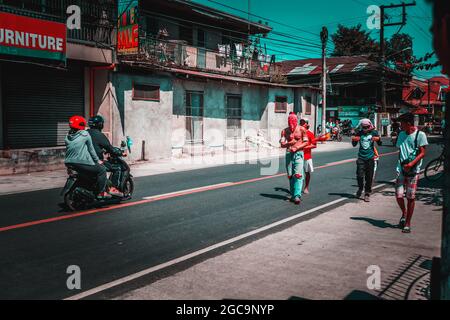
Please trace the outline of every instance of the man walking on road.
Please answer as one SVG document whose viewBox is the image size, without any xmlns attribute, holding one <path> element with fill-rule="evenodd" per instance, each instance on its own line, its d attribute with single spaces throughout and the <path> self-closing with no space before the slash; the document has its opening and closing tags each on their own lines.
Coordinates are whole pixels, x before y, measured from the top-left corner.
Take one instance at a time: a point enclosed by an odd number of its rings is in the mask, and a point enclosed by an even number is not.
<svg viewBox="0 0 450 320">
<path fill-rule="evenodd" d="M 352 137 L 352 143 L 353 147 L 357 147 L 358 141 L 360 145 L 357 162 L 357 172 L 358 190 L 356 194 L 357 199 L 361 199 L 363 191 L 365 192 L 364 201 L 366 202 L 370 202 L 370 195 L 372 191 L 372 185 L 374 176 L 375 162 L 375 150 L 374 143 L 376 142 L 380 144 L 380 136 L 369 119 L 362 119 L 359 127 L 360 131 L 356 135 Z"/>
<path fill-rule="evenodd" d="M 304 162 L 305 182 L 304 193 L 309 195 L 309 186 L 311 178 L 311 175 L 314 171 L 312 156 L 312 149 L 317 148 L 317 141 L 315 136 L 313 132 L 309 130 L 310 127 L 306 119 L 300 120 L 300 125 L 306 129 L 308 140 L 308 145 L 304 147 Z"/>
<path fill-rule="evenodd" d="M 290 184 L 291 201 L 298 205 L 301 201 L 304 173 L 304 157 L 303 148 L 308 145 L 308 138 L 306 133 L 306 129 L 298 124 L 298 118 L 292 111 L 288 119 L 288 126 L 286 129 L 282 130 L 280 142 L 282 148 L 286 148 L 286 168 L 288 177 Z"/>
<path fill-rule="evenodd" d="M 406 113 L 398 118 L 401 124 L 401 130 L 397 142 L 397 146 L 400 150 L 400 153 L 397 168 L 396 195 L 397 201 L 402 211 L 402 216 L 399 223 L 399 227 L 403 229 L 402 232 L 407 233 L 411 233 L 411 221 L 415 206 L 415 195 L 419 178 L 419 174 L 425 155 L 425 148 L 428 144 L 426 134 L 414 126 L 414 115 L 410 113 Z M 407 207 L 405 207 L 404 196 L 406 188 Z"/>
</svg>

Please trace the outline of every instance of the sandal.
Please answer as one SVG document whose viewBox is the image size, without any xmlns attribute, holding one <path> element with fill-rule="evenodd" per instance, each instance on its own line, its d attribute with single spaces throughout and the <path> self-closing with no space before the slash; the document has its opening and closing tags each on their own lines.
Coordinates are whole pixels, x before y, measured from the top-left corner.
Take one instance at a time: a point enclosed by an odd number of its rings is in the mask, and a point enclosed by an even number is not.
<svg viewBox="0 0 450 320">
<path fill-rule="evenodd" d="M 404 227 L 402 231 L 402 233 L 411 233 L 411 228 L 409 227 Z"/>
<path fill-rule="evenodd" d="M 398 226 L 401 230 L 402 229 L 405 227 L 406 219 L 402 217 L 399 222 Z"/>
</svg>

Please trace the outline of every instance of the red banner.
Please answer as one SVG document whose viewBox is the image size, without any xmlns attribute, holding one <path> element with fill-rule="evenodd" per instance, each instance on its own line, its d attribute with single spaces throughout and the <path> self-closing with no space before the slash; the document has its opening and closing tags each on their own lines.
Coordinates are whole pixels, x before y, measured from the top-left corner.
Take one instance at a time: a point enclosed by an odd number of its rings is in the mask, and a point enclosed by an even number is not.
<svg viewBox="0 0 450 320">
<path fill-rule="evenodd" d="M 17 15 L 6 13 L 0 13 L 0 53 L 9 54 L 31 56 L 42 58 L 57 59 L 61 60 L 65 59 L 66 49 L 66 28 L 65 24 Z"/>
</svg>

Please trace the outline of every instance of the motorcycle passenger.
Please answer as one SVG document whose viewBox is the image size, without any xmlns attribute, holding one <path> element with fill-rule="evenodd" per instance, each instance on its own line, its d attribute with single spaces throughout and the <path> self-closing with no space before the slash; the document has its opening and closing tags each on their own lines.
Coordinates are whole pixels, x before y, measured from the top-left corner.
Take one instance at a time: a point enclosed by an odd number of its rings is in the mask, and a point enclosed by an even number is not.
<svg viewBox="0 0 450 320">
<path fill-rule="evenodd" d="M 65 159 L 65 164 L 67 167 L 71 167 L 79 173 L 89 176 L 96 176 L 96 192 L 99 198 L 110 198 L 111 196 L 105 190 L 107 181 L 106 172 L 106 168 L 102 166 L 102 162 L 97 155 L 94 148 L 91 137 L 86 130 L 86 120 L 80 116 L 72 116 L 69 121 L 70 130 L 65 139 L 66 150 Z"/>
<path fill-rule="evenodd" d="M 104 127 L 104 118 L 98 114 L 97 116 L 90 118 L 88 123 L 89 127 L 88 131 L 92 139 L 93 145 L 98 158 L 102 161 L 108 172 L 113 172 L 110 179 L 113 185 L 109 190 L 109 193 L 112 194 L 121 195 L 121 192 L 117 189 L 120 184 L 120 180 L 121 168 L 114 167 L 112 164 L 107 161 L 104 161 L 104 153 L 114 154 L 117 152 L 111 144 L 106 136 L 102 131 Z"/>
</svg>

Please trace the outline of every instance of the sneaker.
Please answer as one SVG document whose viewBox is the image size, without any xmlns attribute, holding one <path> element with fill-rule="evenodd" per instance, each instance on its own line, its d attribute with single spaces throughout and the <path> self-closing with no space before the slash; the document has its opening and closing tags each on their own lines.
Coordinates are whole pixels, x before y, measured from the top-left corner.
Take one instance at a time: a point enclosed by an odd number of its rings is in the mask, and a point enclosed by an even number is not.
<svg viewBox="0 0 450 320">
<path fill-rule="evenodd" d="M 294 203 L 297 205 L 299 205 L 301 203 L 301 199 L 299 197 L 295 197 L 294 199 Z"/>
<path fill-rule="evenodd" d="M 103 192 L 101 193 L 96 197 L 101 200 L 104 199 L 110 199 L 113 197 L 107 192 Z"/>
<path fill-rule="evenodd" d="M 303 190 L 304 194 L 309 194 L 309 190 L 306 188 L 305 190 L 304 188 L 304 192 Z"/>
<path fill-rule="evenodd" d="M 365 194 L 364 201 L 366 202 L 370 202 L 370 195 L 369 194 Z"/>
<path fill-rule="evenodd" d="M 356 193 L 356 197 L 357 199 L 361 199 L 362 193 L 363 191 L 362 190 L 358 190 Z"/>
<path fill-rule="evenodd" d="M 115 187 L 111 187 L 109 190 L 109 194 L 113 196 L 115 196 L 122 197 L 123 195 L 123 193 L 116 188 Z"/>
<path fill-rule="evenodd" d="M 402 231 L 402 233 L 411 233 L 411 227 L 405 226 Z"/>
</svg>

